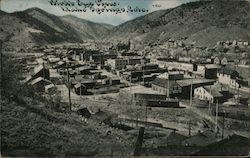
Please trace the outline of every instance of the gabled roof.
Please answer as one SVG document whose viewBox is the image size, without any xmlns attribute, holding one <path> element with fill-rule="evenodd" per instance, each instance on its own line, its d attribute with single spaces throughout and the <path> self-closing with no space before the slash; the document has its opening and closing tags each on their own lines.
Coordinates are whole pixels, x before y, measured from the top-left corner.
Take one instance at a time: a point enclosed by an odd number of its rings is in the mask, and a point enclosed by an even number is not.
<svg viewBox="0 0 250 158">
<path fill-rule="evenodd" d="M 221 87 L 220 86 L 218 87 L 213 85 L 211 86 L 204 86 L 204 89 L 214 97 L 222 97 L 223 95 L 221 93 Z"/>
<path fill-rule="evenodd" d="M 45 88 L 46 90 L 56 87 L 54 84 L 48 84 L 50 85 L 46 85 Z"/>
<path fill-rule="evenodd" d="M 78 83 L 73 87 L 76 88 L 85 87 L 83 84 L 79 83 Z"/>
<path fill-rule="evenodd" d="M 47 84 L 51 84 L 51 81 L 48 80 L 43 78 L 44 77 L 39 77 L 35 79 L 30 82 L 31 85 L 34 85 L 38 83 L 43 81 L 44 82 Z"/>
<path fill-rule="evenodd" d="M 222 69 L 218 70 L 218 73 L 222 74 L 233 75 L 237 75 L 238 77 L 239 73 L 237 71 L 229 69 Z"/>
<path fill-rule="evenodd" d="M 42 70 L 43 70 L 44 66 L 43 68 L 43 65 L 39 65 L 39 66 L 34 68 L 34 74 L 36 74 Z"/>
</svg>

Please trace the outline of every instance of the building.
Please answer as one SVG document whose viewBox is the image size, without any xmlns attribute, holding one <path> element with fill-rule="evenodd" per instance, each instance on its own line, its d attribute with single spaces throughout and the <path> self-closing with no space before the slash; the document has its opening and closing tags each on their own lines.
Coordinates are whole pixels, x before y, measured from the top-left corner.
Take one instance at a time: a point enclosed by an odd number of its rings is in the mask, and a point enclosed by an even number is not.
<svg viewBox="0 0 250 158">
<path fill-rule="evenodd" d="M 32 75 L 32 79 L 35 79 L 39 77 L 43 77 L 45 79 L 49 80 L 50 78 L 49 70 L 46 66 L 45 68 L 45 65 L 41 65 L 37 67 L 34 69 L 34 74 Z"/>
<path fill-rule="evenodd" d="M 209 102 L 210 101 L 211 103 L 215 103 L 217 101 L 221 103 L 222 102 L 226 101 L 227 97 L 229 93 L 228 90 L 223 89 L 219 84 L 214 84 L 216 85 L 208 86 L 207 86 L 195 88 L 194 93 L 194 98 L 198 98 L 197 99 Z"/>
<path fill-rule="evenodd" d="M 194 89 L 198 87 L 208 86 L 209 85 L 213 85 L 215 82 L 215 80 L 207 79 L 200 79 L 196 78 L 194 79 L 190 79 L 178 80 L 176 81 L 181 88 L 181 94 L 179 94 L 179 97 L 188 99 L 189 98 L 190 98 L 191 87 L 192 89 L 192 94 L 194 94 Z"/>
<path fill-rule="evenodd" d="M 137 86 L 121 89 L 119 93 L 119 101 L 127 105 L 141 105 L 146 102 L 144 101 L 149 99 L 153 100 L 164 100 L 166 99 L 166 95 L 158 93 L 158 92 L 151 89 L 152 88 L 147 88 L 143 86 L 139 85 Z"/>
<path fill-rule="evenodd" d="M 221 64 L 220 59 L 217 57 L 215 57 L 214 60 L 214 64 L 219 64 L 217 65 Z"/>
<path fill-rule="evenodd" d="M 205 67 L 205 73 L 204 77 L 207 79 L 216 79 L 217 78 L 217 74 L 218 70 L 222 67 L 221 66 L 214 64 L 207 64 Z"/>
<path fill-rule="evenodd" d="M 161 78 L 157 77 L 152 83 L 152 89 L 159 92 L 160 94 L 164 94 L 168 97 L 172 97 L 188 98 L 190 97 L 190 93 L 191 87 L 192 85 L 192 90 L 193 92 L 195 88 L 202 86 L 213 85 L 215 81 L 216 80 L 200 79 L 191 79 L 173 80 L 169 80 L 165 78 Z"/>
<path fill-rule="evenodd" d="M 218 70 L 217 74 L 218 82 L 222 84 L 227 85 L 231 87 L 236 87 L 236 88 L 240 87 L 240 84 L 238 82 L 239 73 L 238 72 L 234 70 L 225 69 L 222 69 Z"/>
<path fill-rule="evenodd" d="M 227 65 L 228 63 L 228 61 L 226 57 L 224 57 L 221 61 L 221 65 Z"/>
<path fill-rule="evenodd" d="M 79 83 L 75 85 L 74 86 L 74 90 L 76 94 L 81 95 L 85 94 L 87 90 L 86 86 L 82 85 L 84 84 Z"/>
<path fill-rule="evenodd" d="M 170 80 L 162 78 L 157 77 L 152 83 L 152 88 L 153 90 L 158 92 L 158 93 L 166 95 L 168 97 L 173 97 L 181 93 L 182 91 L 181 92 L 181 87 L 179 85 L 176 81 L 177 80 Z"/>
<path fill-rule="evenodd" d="M 39 77 L 35 79 L 30 82 L 29 85 L 30 85 L 34 88 L 42 92 L 46 91 L 45 90 L 45 86 L 48 85 L 52 84 L 51 81 L 48 80 L 41 77 Z"/>
<path fill-rule="evenodd" d="M 108 65 L 112 68 L 110 69 L 120 70 L 126 68 L 126 65 L 128 65 L 128 60 L 124 59 L 108 59 L 107 61 L 107 65 Z"/>
<path fill-rule="evenodd" d="M 164 73 L 158 76 L 158 78 L 164 78 L 170 80 L 180 80 L 184 79 L 184 73 L 180 71 L 171 71 Z"/>
<path fill-rule="evenodd" d="M 129 65 L 130 65 L 134 66 L 138 64 L 142 64 L 142 59 L 145 65 L 147 63 L 151 60 L 147 59 L 142 58 L 144 57 L 132 57 L 134 58 L 128 57 L 130 58 L 124 58 L 112 59 L 108 59 L 107 61 L 107 65 L 109 65 L 112 69 L 119 70 L 124 69 Z"/>
</svg>

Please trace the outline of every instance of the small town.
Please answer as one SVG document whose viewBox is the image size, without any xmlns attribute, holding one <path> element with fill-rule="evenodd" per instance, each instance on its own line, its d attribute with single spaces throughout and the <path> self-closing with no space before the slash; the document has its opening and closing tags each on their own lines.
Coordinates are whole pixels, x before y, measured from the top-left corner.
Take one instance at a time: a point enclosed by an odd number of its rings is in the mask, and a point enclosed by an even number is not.
<svg viewBox="0 0 250 158">
<path fill-rule="evenodd" d="M 172 154 L 184 152 L 180 154 L 199 154 L 225 141 L 234 141 L 238 139 L 248 139 L 249 135 L 249 96 L 250 92 L 249 79 L 244 76 L 248 75 L 245 70 L 250 68 L 247 62 L 242 59 L 237 66 L 235 61 L 228 60 L 226 56 L 222 58 L 211 56 L 211 58 L 167 57 L 153 58 L 130 50 L 127 45 L 123 47 L 119 44 L 115 47 L 105 50 L 89 47 L 89 43 L 84 46 L 74 45 L 50 46 L 43 48 L 30 48 L 21 51 L 33 51 L 33 53 L 24 53 L 26 57 L 17 55 L 14 60 L 21 64 L 23 73 L 19 78 L 21 84 L 30 87 L 42 97 L 55 99 L 64 106 L 50 107 L 62 111 L 71 111 L 82 117 L 86 121 L 92 121 L 109 127 L 108 134 L 112 135 L 113 130 L 121 130 L 135 139 L 135 146 L 131 149 L 127 149 L 126 153 L 138 152 L 143 155 L 151 154 L 156 152 L 164 155 L 164 151 Z M 239 42 L 233 41 L 228 43 L 250 49 L 248 42 Z M 176 151 L 176 146 L 181 149 Z M 219 45 L 224 42 L 218 42 Z"/>
<path fill-rule="evenodd" d="M 8 33 L 0 30 L 1 76 L 1 155 L 5 157 L 63 157 L 148 156 L 249 156 L 250 145 L 250 41 L 243 38 L 229 39 L 208 37 L 208 41 L 192 40 L 197 35 L 188 35 L 181 32 L 178 38 L 167 36 L 168 32 L 160 29 L 162 25 L 172 25 L 176 20 L 170 23 L 168 18 L 177 14 L 182 17 L 189 16 L 217 6 L 218 4 L 212 0 L 211 7 L 209 2 L 191 2 L 165 12 L 166 17 L 157 12 L 152 14 L 153 18 L 160 18 L 160 23 L 152 20 L 137 28 L 129 23 L 113 26 L 115 31 L 128 28 L 136 33 L 136 37 L 113 38 L 109 38 L 111 33 L 102 35 L 98 33 L 94 39 L 88 39 L 77 42 L 77 37 L 66 23 L 73 19 L 77 21 L 73 25 L 78 29 L 84 26 L 72 16 L 68 15 L 60 17 L 64 26 L 54 27 L 56 33 L 46 30 L 48 26 L 58 22 L 59 18 L 49 13 L 45 13 L 37 8 L 22 12 L 12 13 L 0 13 L 0 19 L 17 17 L 21 19 L 30 16 L 31 25 L 26 23 L 14 30 L 20 33 L 11 37 L 6 35 L 5 42 L 1 37 Z M 150 32 L 158 32 L 150 27 L 159 27 L 160 36 L 155 39 Z M 139 16 L 139 22 L 134 20 L 136 26 L 143 21 Z M 101 28 L 96 24 L 92 29 L 96 31 Z M 89 28 L 88 36 L 94 36 Z M 110 26 L 104 25 L 103 32 Z M 39 42 L 29 41 L 31 37 Z M 65 33 L 63 27 L 71 31 Z M 22 28 L 31 34 L 26 35 Z M 124 32 L 113 33 L 118 36 Z M 210 33 L 209 29 L 201 33 Z M 143 41 L 144 36 L 150 40 Z M 42 25 L 44 18 L 47 23 Z M 188 13 L 186 16 L 181 10 Z M 86 36 L 83 32 L 80 36 Z"/>
</svg>

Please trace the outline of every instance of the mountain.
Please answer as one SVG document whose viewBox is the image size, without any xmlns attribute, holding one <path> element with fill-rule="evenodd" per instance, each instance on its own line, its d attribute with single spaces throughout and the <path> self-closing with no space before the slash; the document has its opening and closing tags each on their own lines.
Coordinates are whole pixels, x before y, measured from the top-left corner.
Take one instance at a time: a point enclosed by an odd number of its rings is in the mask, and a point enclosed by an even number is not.
<svg viewBox="0 0 250 158">
<path fill-rule="evenodd" d="M 0 39 L 4 41 L 8 41 L 8 45 L 12 46 L 21 47 L 25 47 L 29 45 L 40 44 L 40 45 L 47 44 L 59 43 L 64 42 L 81 42 L 85 40 L 94 40 L 99 38 L 113 26 L 106 24 L 100 24 L 88 21 L 72 16 L 67 16 L 59 17 L 48 13 L 38 8 L 31 8 L 24 11 L 11 13 L 0 12 L 0 33 L 1 31 Z"/>
<path fill-rule="evenodd" d="M 145 43 L 151 43 L 157 41 L 163 42 L 171 39 L 180 40 L 180 39 L 190 43 L 194 42 L 198 45 L 204 46 L 213 45 L 218 41 L 235 40 L 250 40 L 250 3 L 247 1 L 236 1 L 232 0 L 228 1 L 222 0 L 212 0 L 210 1 L 200 1 L 187 3 L 175 8 L 156 11 L 149 14 L 124 23 L 110 30 L 105 39 L 109 39 L 112 41 L 121 41 L 134 40 L 141 41 Z"/>
<path fill-rule="evenodd" d="M 113 27 L 112 25 L 96 23 L 82 19 L 76 17 L 71 15 L 68 15 L 60 17 L 60 19 L 68 23 L 70 23 L 73 28 L 77 30 L 75 31 L 79 30 L 78 31 L 82 37 L 87 37 L 91 39 L 96 39 L 100 38 L 104 34 Z"/>
</svg>

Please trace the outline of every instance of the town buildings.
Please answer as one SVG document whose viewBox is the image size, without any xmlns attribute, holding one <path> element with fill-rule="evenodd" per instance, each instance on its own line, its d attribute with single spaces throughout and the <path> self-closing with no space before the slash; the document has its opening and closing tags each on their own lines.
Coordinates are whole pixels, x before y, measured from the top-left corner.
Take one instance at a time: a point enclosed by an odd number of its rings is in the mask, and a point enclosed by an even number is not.
<svg viewBox="0 0 250 158">
<path fill-rule="evenodd" d="M 239 74 L 238 72 L 234 70 L 224 69 L 220 69 L 217 74 L 218 80 L 219 83 L 230 86 L 230 87 L 234 87 L 236 88 L 240 87 L 240 84 L 238 82 Z"/>
</svg>

